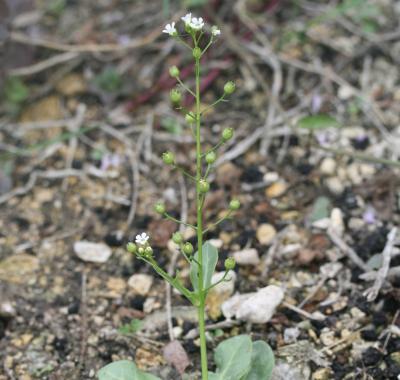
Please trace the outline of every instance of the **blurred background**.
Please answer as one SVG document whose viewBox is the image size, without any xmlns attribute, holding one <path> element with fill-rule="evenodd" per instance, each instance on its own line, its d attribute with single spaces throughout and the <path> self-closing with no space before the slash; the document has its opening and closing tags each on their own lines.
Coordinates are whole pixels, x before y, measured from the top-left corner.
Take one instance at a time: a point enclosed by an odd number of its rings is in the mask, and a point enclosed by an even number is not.
<svg viewBox="0 0 400 380">
<path fill-rule="evenodd" d="M 152 370 L 164 379 L 181 378 L 162 353 L 162 346 L 174 337 L 180 339 L 191 361 L 187 373 L 198 371 L 197 342 L 189 333 L 195 326 L 195 315 L 180 296 L 170 291 L 152 271 L 125 251 L 125 244 L 140 231 L 148 232 L 160 263 L 172 272 L 178 269 L 184 281 L 188 279 L 187 269 L 171 248 L 170 238 L 177 226 L 154 215 L 153 204 L 162 199 L 174 217 L 194 218 L 193 189 L 179 174 L 164 167 L 159 155 L 169 149 L 189 172 L 195 160 L 192 137 L 182 115 L 171 108 L 168 92 L 177 85 L 167 72 L 172 65 L 177 65 L 186 84 L 193 86 L 193 63 L 186 49 L 161 32 L 164 26 L 190 12 L 221 28 L 221 36 L 203 58 L 201 92 L 205 108 L 220 96 L 227 81 L 234 80 L 237 90 L 229 101 L 206 113 L 203 126 L 204 148 L 217 144 L 222 129 L 232 126 L 236 135 L 219 153 L 212 189 L 206 201 L 206 220 L 218 217 L 234 195 L 244 204 L 236 219 L 221 224 L 208 235 L 220 249 L 222 260 L 233 254 L 239 263 L 235 287 L 208 300 L 209 322 L 222 323 L 222 328 L 210 330 L 210 345 L 216 344 L 221 334 L 234 334 L 246 329 L 242 323 L 227 324 L 220 305 L 235 291 L 246 293 L 275 282 L 286 289 L 286 306 L 280 308 L 269 324 L 251 327 L 252 334 L 271 343 L 284 364 L 276 379 L 396 379 L 400 371 L 400 338 L 389 329 L 398 323 L 398 238 L 388 239 L 388 235 L 400 222 L 400 87 L 400 1 L 388 0 L 308 1 L 304 0 L 82 0 L 0 0 L 0 364 L 0 379 L 90 379 L 105 363 L 122 358 L 135 358 L 141 368 Z M 383 284 L 375 283 L 385 247 L 394 252 L 385 273 Z M 316 311 L 327 317 L 322 320 L 309 317 Z M 335 264 L 333 272 L 321 271 L 322 266 Z M 188 96 L 183 103 L 190 110 L 194 101 Z M 310 356 L 300 356 L 307 347 Z M 185 238 L 195 241 L 188 231 Z M 285 359 L 296 358 L 296 365 Z"/>
</svg>

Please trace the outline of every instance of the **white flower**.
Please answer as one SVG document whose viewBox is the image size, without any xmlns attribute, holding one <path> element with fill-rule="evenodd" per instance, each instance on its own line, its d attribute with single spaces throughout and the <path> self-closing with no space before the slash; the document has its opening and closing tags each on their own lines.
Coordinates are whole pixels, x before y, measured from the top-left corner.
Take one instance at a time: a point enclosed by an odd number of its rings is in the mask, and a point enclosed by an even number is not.
<svg viewBox="0 0 400 380">
<path fill-rule="evenodd" d="M 191 23 L 191 18 L 192 20 L 191 13 L 189 13 L 185 15 L 186 16 L 181 17 L 182 21 L 184 21 L 185 25 L 187 25 Z"/>
<path fill-rule="evenodd" d="M 175 22 L 170 23 L 172 24 L 167 24 L 164 29 L 163 32 L 163 33 L 170 34 L 168 35 L 172 36 L 178 33 L 175 27 Z"/>
<path fill-rule="evenodd" d="M 144 232 L 142 233 L 137 235 L 135 241 L 137 244 L 141 245 L 145 245 L 147 242 L 149 238 L 149 236 Z"/>
<path fill-rule="evenodd" d="M 220 29 L 216 26 L 214 26 L 211 28 L 211 32 L 213 36 L 217 36 L 221 34 L 221 33 Z"/>
<path fill-rule="evenodd" d="M 201 30 L 203 28 L 204 24 L 203 18 L 199 17 L 199 18 L 194 17 L 191 19 L 190 26 L 191 28 L 198 31 L 199 30 Z"/>
</svg>

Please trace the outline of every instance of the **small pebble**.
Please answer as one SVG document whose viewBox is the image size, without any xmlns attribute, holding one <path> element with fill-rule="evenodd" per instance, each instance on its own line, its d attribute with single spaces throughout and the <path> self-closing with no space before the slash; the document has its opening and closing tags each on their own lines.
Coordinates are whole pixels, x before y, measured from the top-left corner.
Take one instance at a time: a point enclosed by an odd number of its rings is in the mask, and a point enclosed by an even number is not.
<svg viewBox="0 0 400 380">
<path fill-rule="evenodd" d="M 325 183 L 327 187 L 331 193 L 336 195 L 340 195 L 344 192 L 345 188 L 343 181 L 342 181 L 337 177 L 330 177 L 325 180 Z"/>
<path fill-rule="evenodd" d="M 153 283 L 153 277 L 149 275 L 145 274 L 142 274 L 138 273 L 140 274 L 135 274 L 130 277 L 128 281 L 128 284 L 130 288 L 132 288 L 133 292 L 139 295 L 144 296 L 148 294 Z"/>
<path fill-rule="evenodd" d="M 73 249 L 77 256 L 82 260 L 86 262 L 105 263 L 110 257 L 112 252 L 110 248 L 106 245 L 102 243 L 96 243 L 85 241 L 79 241 L 74 243 Z"/>
<path fill-rule="evenodd" d="M 378 365 L 381 360 L 383 356 L 382 352 L 373 347 L 369 347 L 367 350 L 362 353 L 362 360 L 365 366 L 370 367 L 368 366 L 373 366 Z"/>
<path fill-rule="evenodd" d="M 269 198 L 275 198 L 280 196 L 284 194 L 286 191 L 288 187 L 285 181 L 279 181 L 274 183 L 266 189 L 266 196 Z"/>
<path fill-rule="evenodd" d="M 337 165 L 335 160 L 334 159 L 330 157 L 327 157 L 323 159 L 320 165 L 320 170 L 321 174 L 328 176 L 332 176 L 335 174 Z"/>
<path fill-rule="evenodd" d="M 258 228 L 256 234 L 258 240 L 260 244 L 265 245 L 269 245 L 272 241 L 274 238 L 276 234 L 276 229 L 270 224 L 261 224 Z"/>
<path fill-rule="evenodd" d="M 259 255 L 257 250 L 253 248 L 248 248 L 250 249 L 245 249 L 234 253 L 233 256 L 238 265 L 250 265 L 255 266 L 259 264 L 260 260 Z"/>
</svg>

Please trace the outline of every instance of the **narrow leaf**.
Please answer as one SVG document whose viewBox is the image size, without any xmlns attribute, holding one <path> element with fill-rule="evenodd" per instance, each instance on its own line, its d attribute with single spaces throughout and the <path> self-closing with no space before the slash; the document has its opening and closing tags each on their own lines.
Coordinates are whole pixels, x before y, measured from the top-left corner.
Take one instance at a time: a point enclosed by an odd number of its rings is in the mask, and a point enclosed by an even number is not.
<svg viewBox="0 0 400 380">
<path fill-rule="evenodd" d="M 330 116 L 325 114 L 319 114 L 317 115 L 308 116 L 304 117 L 298 121 L 298 126 L 301 128 L 312 130 L 316 130 L 329 128 L 333 127 L 337 128 L 341 127 L 337 120 Z"/>
<path fill-rule="evenodd" d="M 246 335 L 240 335 L 226 340 L 219 344 L 216 349 L 214 355 L 215 362 L 217 366 L 217 372 L 211 374 L 210 379 L 213 380 L 241 380 L 249 373 L 251 364 L 252 352 L 252 342 L 250 337 Z"/>
<path fill-rule="evenodd" d="M 203 289 L 208 288 L 211 284 L 212 276 L 215 270 L 218 259 L 218 252 L 215 246 L 214 246 L 208 241 L 203 244 L 202 248 L 203 266 Z M 198 291 L 198 280 L 199 270 L 197 262 L 199 261 L 198 256 L 198 252 L 195 252 L 194 259 L 191 264 L 191 268 L 190 275 L 192 284 L 195 291 Z"/>
<path fill-rule="evenodd" d="M 245 378 L 245 380 L 270 380 L 274 366 L 275 362 L 273 351 L 267 343 L 263 341 L 257 341 L 253 343 L 252 357 L 251 360 L 251 368 L 249 373 Z"/>
<path fill-rule="evenodd" d="M 135 363 L 127 360 L 122 360 L 111 363 L 104 367 L 99 370 L 98 375 L 99 380 L 161 380 L 161 379 L 151 374 L 145 373 L 141 371 L 136 367 Z"/>
</svg>

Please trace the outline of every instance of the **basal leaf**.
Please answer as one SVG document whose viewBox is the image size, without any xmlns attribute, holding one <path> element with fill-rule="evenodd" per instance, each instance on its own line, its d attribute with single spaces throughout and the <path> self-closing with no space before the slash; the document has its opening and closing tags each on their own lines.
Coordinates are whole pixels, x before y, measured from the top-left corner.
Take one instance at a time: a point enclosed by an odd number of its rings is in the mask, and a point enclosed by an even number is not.
<svg viewBox="0 0 400 380">
<path fill-rule="evenodd" d="M 211 373 L 210 380 L 242 380 L 249 373 L 251 364 L 252 352 L 252 342 L 250 337 L 246 335 L 240 335 L 221 342 L 217 347 L 214 353 L 214 357 L 217 368 L 217 373 Z"/>
<path fill-rule="evenodd" d="M 267 343 L 263 341 L 257 341 L 253 343 L 252 356 L 251 361 L 250 371 L 244 379 L 245 380 L 270 380 L 274 366 L 275 362 L 273 351 Z"/>
<path fill-rule="evenodd" d="M 218 259 L 218 252 L 215 246 L 214 246 L 208 241 L 203 244 L 202 248 L 203 264 L 203 288 L 205 289 L 209 287 L 211 283 L 212 276 L 215 270 Z M 198 257 L 198 252 L 195 252 L 194 259 L 191 264 L 191 268 L 190 275 L 192 284 L 195 291 L 198 291 L 198 278 L 199 270 L 198 265 L 195 261 L 199 262 Z"/>
<path fill-rule="evenodd" d="M 298 126 L 301 128 L 312 130 L 316 130 L 329 128 L 333 127 L 338 128 L 341 126 L 337 120 L 330 116 L 325 114 L 318 114 L 316 115 L 308 116 L 304 117 L 298 121 Z"/>
<path fill-rule="evenodd" d="M 104 367 L 99 370 L 98 375 L 99 380 L 161 380 L 161 379 L 151 374 L 144 373 L 137 368 L 134 362 L 126 360 L 122 360 L 111 363 Z"/>
</svg>

